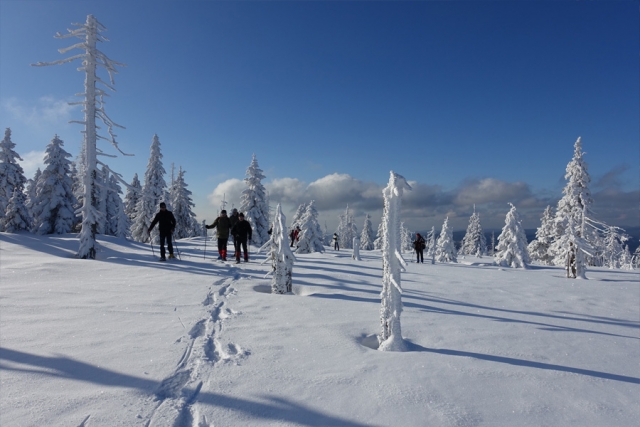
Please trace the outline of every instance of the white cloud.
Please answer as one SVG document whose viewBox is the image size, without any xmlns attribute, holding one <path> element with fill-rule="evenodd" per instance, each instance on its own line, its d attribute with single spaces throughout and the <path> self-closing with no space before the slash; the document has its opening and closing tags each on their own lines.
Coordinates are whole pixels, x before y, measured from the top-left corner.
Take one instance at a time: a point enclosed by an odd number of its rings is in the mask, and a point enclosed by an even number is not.
<svg viewBox="0 0 640 427">
<path fill-rule="evenodd" d="M 24 171 L 25 177 L 28 179 L 33 178 L 36 171 L 39 167 L 42 171 L 44 168 L 44 161 L 45 151 L 32 151 L 20 156 L 23 160 L 19 162 L 22 167 Z"/>
<path fill-rule="evenodd" d="M 227 201 L 226 209 L 230 209 L 232 207 L 239 207 L 241 201 L 240 196 L 242 192 L 246 187 L 245 183 L 241 179 L 232 178 L 221 183 L 207 196 L 210 205 L 215 208 L 216 213 L 221 207 L 223 200 Z"/>
<path fill-rule="evenodd" d="M 29 104 L 16 98 L 10 98 L 3 102 L 2 107 L 10 116 L 13 119 L 35 128 L 47 127 L 51 125 L 67 125 L 68 121 L 72 119 L 72 113 L 79 109 L 80 105 L 69 105 L 67 100 L 56 99 L 50 96 L 46 96 L 38 99 L 34 105 Z"/>
</svg>

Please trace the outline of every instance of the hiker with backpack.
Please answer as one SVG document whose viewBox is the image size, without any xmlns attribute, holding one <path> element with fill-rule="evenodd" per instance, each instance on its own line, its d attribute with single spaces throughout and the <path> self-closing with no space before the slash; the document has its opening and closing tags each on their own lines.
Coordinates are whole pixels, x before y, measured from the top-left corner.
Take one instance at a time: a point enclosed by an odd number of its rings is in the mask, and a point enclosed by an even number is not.
<svg viewBox="0 0 640 427">
<path fill-rule="evenodd" d="M 236 224 L 232 227 L 230 231 L 235 243 L 237 248 L 235 253 L 236 263 L 240 263 L 241 248 L 244 250 L 244 261 L 247 262 L 249 261 L 247 246 L 247 242 L 251 240 L 252 234 L 252 229 L 250 223 L 244 219 L 244 215 L 241 211 L 238 215 L 238 220 Z"/>
<path fill-rule="evenodd" d="M 173 254 L 172 234 L 176 226 L 176 220 L 172 212 L 166 209 L 166 204 L 163 202 L 159 204 L 160 210 L 155 216 L 147 231 L 149 235 L 156 224 L 158 224 L 160 241 L 160 252 L 161 254 L 160 261 L 166 261 L 165 254 L 166 254 L 165 247 L 165 242 L 166 240 L 169 252 L 169 258 L 172 259 L 176 257 Z"/>
<path fill-rule="evenodd" d="M 418 233 L 417 232 L 415 241 L 413 243 L 414 248 L 416 252 L 417 259 L 416 263 L 424 262 L 423 252 L 426 247 L 426 243 L 424 238 Z"/>
</svg>

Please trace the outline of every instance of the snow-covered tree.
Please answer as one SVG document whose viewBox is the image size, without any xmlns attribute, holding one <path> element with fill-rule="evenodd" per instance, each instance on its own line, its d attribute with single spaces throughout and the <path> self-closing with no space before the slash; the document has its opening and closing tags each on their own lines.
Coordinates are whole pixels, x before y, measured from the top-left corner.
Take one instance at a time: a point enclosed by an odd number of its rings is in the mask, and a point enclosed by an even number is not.
<svg viewBox="0 0 640 427">
<path fill-rule="evenodd" d="M 401 222 L 400 226 L 401 230 L 401 253 L 409 252 L 413 252 L 413 242 L 414 238 L 413 237 L 414 233 L 409 230 L 409 229 L 405 227 L 404 222 Z"/>
<path fill-rule="evenodd" d="M 122 191 L 118 181 L 115 176 L 111 175 L 110 174 L 108 182 L 106 202 L 106 219 L 105 234 L 120 237 L 126 237 L 129 235 L 130 221 L 124 210 L 124 204 L 121 198 Z"/>
<path fill-rule="evenodd" d="M 382 223 L 382 254 L 383 268 L 380 317 L 381 321 L 381 332 L 378 337 L 380 351 L 403 351 L 407 349 L 402 336 L 400 319 L 403 307 L 401 298 L 402 294 L 401 281 L 401 270 L 407 266 L 400 253 L 401 237 L 400 227 L 401 209 L 401 201 L 404 190 L 412 190 L 404 177 L 391 171 L 389 183 L 383 190 L 384 203 Z"/>
<path fill-rule="evenodd" d="M 353 250 L 352 259 L 356 260 L 357 261 L 361 261 L 360 253 L 361 241 L 359 237 L 355 236 L 353 239 Z"/>
<path fill-rule="evenodd" d="M 438 239 L 437 240 L 435 254 L 435 260 L 439 262 L 457 262 L 457 255 L 454 243 L 453 236 L 453 232 L 452 228 L 448 225 L 448 217 L 446 217 L 444 222 Z"/>
<path fill-rule="evenodd" d="M 497 253 L 495 255 L 495 261 L 498 265 L 516 268 L 526 268 L 530 262 L 530 258 L 528 253 L 526 235 L 518 213 L 514 205 L 510 203 L 511 209 L 507 214 L 505 220 L 505 224 L 500 235 L 498 237 Z"/>
<path fill-rule="evenodd" d="M 458 254 L 463 255 L 474 255 L 480 257 L 486 254 L 487 249 L 486 240 L 480 222 L 480 216 L 475 210 L 475 204 L 474 207 L 474 211 L 470 218 L 469 223 Z"/>
<path fill-rule="evenodd" d="M 78 59 L 82 59 L 82 66 L 77 70 L 85 72 L 85 92 L 78 95 L 84 97 L 83 101 L 71 104 L 83 105 L 84 121 L 73 121 L 85 125 L 83 133 L 84 138 L 83 145 L 84 155 L 82 171 L 84 179 L 83 183 L 84 191 L 83 204 L 81 208 L 82 218 L 80 238 L 80 247 L 78 253 L 79 258 L 96 258 L 96 243 L 95 236 L 100 215 L 96 208 L 97 198 L 96 190 L 97 186 L 98 162 L 96 156 L 103 153 L 97 147 L 97 139 L 109 140 L 116 149 L 121 152 L 116 141 L 114 127 L 122 127 L 111 120 L 104 110 L 104 99 L 109 93 L 97 86 L 97 82 L 115 92 L 113 74 L 117 73 L 116 66 L 124 65 L 110 59 L 95 47 L 98 41 L 104 42 L 109 40 L 100 34 L 107 29 L 92 15 L 88 15 L 85 24 L 73 24 L 78 27 L 66 34 L 57 33 L 55 37 L 60 39 L 76 37 L 84 41 L 60 50 L 61 54 L 77 48 L 84 52 L 67 58 L 49 63 L 38 62 L 35 66 L 42 66 L 63 64 Z M 106 69 L 110 80 L 110 84 L 101 79 L 97 74 L 98 66 Z M 96 119 L 100 119 L 107 129 L 109 137 L 99 135 Z"/>
<path fill-rule="evenodd" d="M 150 155 L 145 174 L 144 184 L 140 198 L 136 207 L 136 216 L 132 226 L 131 233 L 133 240 L 144 243 L 150 242 L 150 238 L 147 231 L 154 216 L 159 207 L 159 203 L 164 200 L 166 184 L 164 179 L 165 171 L 163 166 L 159 138 L 154 134 L 150 150 Z M 159 234 L 158 227 L 155 227 L 151 238 L 155 238 Z"/>
<path fill-rule="evenodd" d="M 295 257 L 289 246 L 287 235 L 286 218 L 282 211 L 279 203 L 276 208 L 271 238 L 258 250 L 269 249 L 265 262 L 271 260 L 273 269 L 272 274 L 272 293 L 283 294 L 292 291 L 292 271 Z"/>
<path fill-rule="evenodd" d="M 247 187 L 242 193 L 241 200 L 240 211 L 244 213 L 246 219 L 250 224 L 253 230 L 252 240 L 256 245 L 260 246 L 269 240 L 269 236 L 268 231 L 270 227 L 269 220 L 269 207 L 266 201 L 267 199 L 265 189 L 261 182 L 265 177 L 262 170 L 259 167 L 255 153 L 251 163 L 246 172 L 246 177 L 244 181 Z"/>
<path fill-rule="evenodd" d="M 23 160 L 14 149 L 15 145 L 11 139 L 11 132 L 10 128 L 6 128 L 4 137 L 0 144 L 0 219 L 4 216 L 10 199 L 12 198 L 15 190 L 22 192 L 27 181 L 24 175 L 24 171 L 18 162 Z"/>
<path fill-rule="evenodd" d="M 70 176 L 71 162 L 67 159 L 72 156 L 63 149 L 64 142 L 56 135 L 46 147 L 44 161 L 45 167 L 38 179 L 35 200 L 30 203 L 34 221 L 33 228 L 35 232 L 42 235 L 49 234 L 63 234 L 71 232 L 76 220 L 75 209 L 76 201 L 73 191 L 73 181 Z"/>
<path fill-rule="evenodd" d="M 591 235 L 596 232 L 589 225 L 585 218 L 592 218 L 591 207 L 593 202 L 589 188 L 590 178 L 587 165 L 583 158 L 584 154 L 582 150 L 581 138 L 579 136 L 574 145 L 574 155 L 572 159 L 568 164 L 566 168 L 565 178 L 568 181 L 563 190 L 563 196 L 558 203 L 555 216 L 555 222 L 554 241 L 551 245 L 550 251 L 554 256 L 555 260 L 560 262 L 561 266 L 565 262 L 562 256 L 557 255 L 560 252 L 564 252 L 564 249 L 558 246 L 560 238 L 564 233 L 564 228 L 569 222 L 569 217 L 576 228 L 577 237 L 583 237 L 588 241 L 592 241 Z"/>
<path fill-rule="evenodd" d="M 379 250 L 383 249 L 382 248 L 383 225 L 382 222 L 381 222 L 378 227 L 376 238 L 374 241 L 374 249 Z"/>
<path fill-rule="evenodd" d="M 138 203 L 142 193 L 142 186 L 139 180 L 137 172 L 135 173 L 131 183 L 127 190 L 124 202 L 124 210 L 130 221 L 134 221 L 136 217 L 136 207 Z"/>
<path fill-rule="evenodd" d="M 26 189 L 26 199 L 25 204 L 29 213 L 32 219 L 34 218 L 33 207 L 37 199 L 37 194 L 38 182 L 40 177 L 42 173 L 39 167 L 32 178 L 27 180 Z"/>
<path fill-rule="evenodd" d="M 604 265 L 611 269 L 622 268 L 622 258 L 625 243 L 629 240 L 629 236 L 625 234 L 624 230 L 619 227 L 611 226 L 607 226 L 603 232 L 604 246 Z"/>
<path fill-rule="evenodd" d="M 108 216 L 113 213 L 113 207 L 108 213 L 107 201 L 109 197 L 109 171 L 104 165 L 102 169 L 97 171 L 95 182 L 96 182 L 96 197 L 97 201 L 96 205 L 96 209 L 99 214 L 97 219 L 96 234 L 102 234 L 109 235 L 108 230 Z"/>
<path fill-rule="evenodd" d="M 340 220 L 336 232 L 338 236 L 340 247 L 344 249 L 352 249 L 353 238 L 358 235 L 357 226 L 355 225 L 353 216 L 347 204 L 345 212 L 339 216 Z"/>
<path fill-rule="evenodd" d="M 555 220 L 552 206 L 547 206 L 541 219 L 541 225 L 536 232 L 536 238 L 529 243 L 528 248 L 529 254 L 532 259 L 540 262 L 545 265 L 553 265 L 553 259 L 550 252 L 550 247 L 555 235 Z"/>
<path fill-rule="evenodd" d="M 623 252 L 621 256 L 621 268 L 625 270 L 632 270 L 634 269 L 633 262 L 633 257 L 629 249 L 629 245 L 625 245 Z"/>
<path fill-rule="evenodd" d="M 292 230 L 296 228 L 296 226 L 301 227 L 301 221 L 307 210 L 307 203 L 303 203 L 298 206 L 298 207 L 292 219 L 291 226 Z"/>
<path fill-rule="evenodd" d="M 586 264 L 585 255 L 589 255 L 590 246 L 588 242 L 578 234 L 578 228 L 574 223 L 572 217 L 568 217 L 563 225 L 563 233 L 557 241 L 556 264 L 560 264 L 559 259 L 563 258 L 567 278 L 586 278 Z"/>
<path fill-rule="evenodd" d="M 638 246 L 634 252 L 633 254 L 632 261 L 633 267 L 636 269 L 640 268 L 640 246 Z"/>
<path fill-rule="evenodd" d="M 375 238 L 370 217 L 370 215 L 366 213 L 362 231 L 360 235 L 361 249 L 366 250 L 374 250 L 374 242 Z"/>
<path fill-rule="evenodd" d="M 299 224 L 301 230 L 299 234 L 298 246 L 296 252 L 297 253 L 303 254 L 315 252 L 324 252 L 323 235 L 321 228 L 318 222 L 318 214 L 313 199 L 306 207 L 306 210 L 304 214 L 300 219 Z"/>
<path fill-rule="evenodd" d="M 174 237 L 178 239 L 197 236 L 197 227 L 193 226 L 197 224 L 196 216 L 192 209 L 195 205 L 191 199 L 192 192 L 186 188 L 188 187 L 184 179 L 185 171 L 180 167 L 176 178 L 173 183 L 172 190 L 173 199 L 172 203 L 173 207 L 173 213 L 176 219 L 176 225 Z"/>
<path fill-rule="evenodd" d="M 12 233 L 20 231 L 28 231 L 31 227 L 31 218 L 25 204 L 25 198 L 24 194 L 21 190 L 16 189 L 9 201 L 6 208 L 4 217 L 0 219 L 0 225 L 5 232 Z"/>
<path fill-rule="evenodd" d="M 426 258 L 431 259 L 431 264 L 435 264 L 435 259 L 437 246 L 437 242 L 435 228 L 433 225 L 432 228 L 428 233 L 426 239 L 426 247 L 425 254 Z"/>
</svg>

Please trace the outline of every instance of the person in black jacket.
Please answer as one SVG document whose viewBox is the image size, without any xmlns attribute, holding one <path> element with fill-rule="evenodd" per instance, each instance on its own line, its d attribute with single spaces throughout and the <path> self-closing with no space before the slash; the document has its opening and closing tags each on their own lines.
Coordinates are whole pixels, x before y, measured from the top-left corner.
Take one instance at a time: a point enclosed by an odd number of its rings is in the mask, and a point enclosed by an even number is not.
<svg viewBox="0 0 640 427">
<path fill-rule="evenodd" d="M 424 238 L 418 233 L 416 235 L 416 239 L 413 243 L 414 248 L 416 252 L 417 259 L 417 263 L 424 263 L 424 256 L 423 252 L 426 247 L 426 243 Z"/>
<path fill-rule="evenodd" d="M 247 240 L 250 241 L 252 236 L 252 230 L 249 222 L 244 219 L 244 213 L 239 213 L 238 217 L 238 221 L 231 229 L 231 233 L 234 238 L 234 242 L 237 242 L 237 249 L 235 253 L 236 263 L 240 263 L 240 258 L 241 246 L 244 253 L 244 261 L 248 262 Z"/>
<path fill-rule="evenodd" d="M 158 224 L 160 239 L 160 248 L 161 256 L 160 261 L 165 261 L 165 241 L 167 241 L 170 259 L 174 258 L 173 251 L 172 239 L 171 235 L 176 227 L 176 220 L 172 212 L 166 209 L 166 205 L 163 201 L 160 205 L 160 211 L 155 216 L 148 230 L 149 235 L 157 222 Z"/>
</svg>

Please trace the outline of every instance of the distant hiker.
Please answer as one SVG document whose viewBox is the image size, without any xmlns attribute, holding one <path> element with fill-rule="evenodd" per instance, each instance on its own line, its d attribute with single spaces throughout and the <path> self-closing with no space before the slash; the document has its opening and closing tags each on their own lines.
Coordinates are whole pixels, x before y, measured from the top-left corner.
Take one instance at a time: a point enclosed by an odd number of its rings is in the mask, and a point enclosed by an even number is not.
<svg viewBox="0 0 640 427">
<path fill-rule="evenodd" d="M 339 250 L 338 236 L 337 233 L 334 233 L 332 239 L 334 247 L 334 250 Z"/>
<path fill-rule="evenodd" d="M 247 262 L 249 261 L 247 246 L 247 242 L 251 240 L 252 234 L 252 230 L 249 222 L 244 219 L 244 213 L 239 213 L 238 221 L 231 229 L 231 234 L 234 238 L 234 242 L 237 242 L 237 249 L 235 253 L 236 263 L 240 263 L 241 247 L 244 251 L 244 261 Z"/>
<path fill-rule="evenodd" d="M 296 226 L 294 230 L 293 228 L 290 234 L 290 236 L 291 242 L 290 247 L 293 247 L 295 242 L 297 242 L 299 238 L 300 228 L 299 226 Z"/>
<path fill-rule="evenodd" d="M 413 243 L 414 248 L 416 252 L 417 259 L 417 263 L 424 262 L 423 252 L 426 247 L 426 243 L 424 238 L 418 233 L 417 232 L 415 241 Z"/>
<path fill-rule="evenodd" d="M 220 256 L 223 261 L 227 261 L 227 244 L 229 236 L 229 233 L 231 226 L 230 220 L 227 216 L 226 210 L 222 210 L 219 217 L 217 217 L 211 225 L 205 225 L 205 228 L 209 229 L 216 228 L 216 233 L 218 241 L 218 249 Z"/>
<path fill-rule="evenodd" d="M 231 223 L 230 228 L 231 230 L 236 224 L 238 222 L 239 216 L 238 210 L 235 208 L 233 208 L 230 217 L 229 215 L 230 225 Z M 234 256 L 239 251 L 239 247 L 236 240 L 232 232 L 229 236 L 233 237 L 234 252 Z"/>
<path fill-rule="evenodd" d="M 166 254 L 165 247 L 165 241 L 167 241 L 170 259 L 175 258 L 173 254 L 173 247 L 171 234 L 172 234 L 176 226 L 176 220 L 172 212 L 166 209 L 166 204 L 163 202 L 159 204 L 160 210 L 155 216 L 147 231 L 149 235 L 157 223 L 158 223 L 160 242 L 160 248 L 161 256 L 160 261 L 166 261 L 165 254 Z"/>
</svg>

